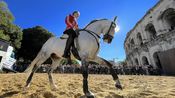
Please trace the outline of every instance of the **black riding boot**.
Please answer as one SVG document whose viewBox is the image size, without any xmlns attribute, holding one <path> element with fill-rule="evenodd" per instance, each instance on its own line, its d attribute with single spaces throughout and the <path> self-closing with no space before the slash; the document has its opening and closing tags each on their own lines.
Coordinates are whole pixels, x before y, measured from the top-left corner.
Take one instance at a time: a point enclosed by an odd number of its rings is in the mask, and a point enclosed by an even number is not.
<svg viewBox="0 0 175 98">
<path fill-rule="evenodd" d="M 63 56 L 61 57 L 70 58 L 70 49 L 73 42 L 73 38 L 70 34 L 67 40 L 66 45 Z"/>
</svg>

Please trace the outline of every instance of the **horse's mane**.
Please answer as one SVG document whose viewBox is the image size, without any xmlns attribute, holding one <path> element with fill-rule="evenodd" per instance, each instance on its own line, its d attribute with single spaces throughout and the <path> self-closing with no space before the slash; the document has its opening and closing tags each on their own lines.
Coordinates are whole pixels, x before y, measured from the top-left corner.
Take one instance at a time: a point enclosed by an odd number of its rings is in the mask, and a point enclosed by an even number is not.
<svg viewBox="0 0 175 98">
<path fill-rule="evenodd" d="M 108 19 L 103 18 L 105 19 L 96 19 L 91 21 L 84 29 L 85 29 L 91 24 L 97 21 L 106 20 Z"/>
</svg>

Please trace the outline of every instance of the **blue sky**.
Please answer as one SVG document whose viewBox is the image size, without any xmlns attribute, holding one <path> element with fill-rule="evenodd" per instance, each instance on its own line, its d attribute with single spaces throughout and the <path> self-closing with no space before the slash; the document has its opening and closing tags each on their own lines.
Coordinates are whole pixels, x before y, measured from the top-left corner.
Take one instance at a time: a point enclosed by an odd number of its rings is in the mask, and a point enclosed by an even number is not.
<svg viewBox="0 0 175 98">
<path fill-rule="evenodd" d="M 148 10 L 156 4 L 159 0 L 5 0 L 9 7 L 15 18 L 15 24 L 19 25 L 22 28 L 26 28 L 33 27 L 37 25 L 43 26 L 45 28 L 57 36 L 60 36 L 65 29 L 65 25 L 64 21 L 66 16 L 67 15 L 75 10 L 79 10 L 81 14 L 78 21 L 80 29 L 86 26 L 89 22 L 95 19 L 107 18 L 113 20 L 114 16 L 118 16 L 118 23 L 120 27 L 120 32 L 116 33 L 112 43 L 111 44 L 107 44 L 102 41 L 101 42 L 101 47 L 99 55 L 104 58 L 108 60 L 112 60 L 115 58 L 116 61 L 123 60 L 125 59 L 125 53 L 123 45 L 124 44 L 124 40 L 128 31 L 130 31 L 134 26 L 145 14 Z"/>
</svg>

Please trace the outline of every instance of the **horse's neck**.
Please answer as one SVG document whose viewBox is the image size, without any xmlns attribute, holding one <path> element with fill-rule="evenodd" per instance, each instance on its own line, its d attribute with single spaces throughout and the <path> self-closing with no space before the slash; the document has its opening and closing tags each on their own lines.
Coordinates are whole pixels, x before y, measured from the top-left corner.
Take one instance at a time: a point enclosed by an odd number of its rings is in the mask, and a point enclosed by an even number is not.
<svg viewBox="0 0 175 98">
<path fill-rule="evenodd" d="M 100 22 L 97 22 L 92 24 L 85 28 L 87 29 L 85 30 L 89 30 L 95 33 L 100 36 L 100 35 L 102 31 L 102 29 L 100 25 Z"/>
</svg>

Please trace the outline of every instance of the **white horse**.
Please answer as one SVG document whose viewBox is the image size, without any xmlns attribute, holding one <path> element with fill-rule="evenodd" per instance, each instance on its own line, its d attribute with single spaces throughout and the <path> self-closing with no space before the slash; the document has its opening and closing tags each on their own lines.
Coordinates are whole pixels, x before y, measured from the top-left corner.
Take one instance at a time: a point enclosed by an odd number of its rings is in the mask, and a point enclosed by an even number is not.
<svg viewBox="0 0 175 98">
<path fill-rule="evenodd" d="M 80 30 L 79 31 L 79 35 L 76 39 L 75 44 L 78 43 L 78 50 L 79 58 L 77 59 L 80 59 L 82 64 L 81 67 L 83 78 L 83 91 L 86 97 L 87 96 L 88 98 L 92 98 L 95 96 L 90 91 L 88 88 L 88 62 L 91 61 L 98 62 L 96 63 L 102 64 L 106 64 L 110 69 L 111 74 L 116 82 L 115 86 L 120 89 L 122 89 L 119 79 L 117 75 L 112 67 L 113 65 L 106 60 L 97 56 L 100 47 L 99 44 L 100 39 L 100 35 L 103 34 L 103 40 L 108 43 L 111 43 L 112 40 L 114 35 L 116 26 L 115 22 L 116 18 L 115 17 L 114 21 L 106 20 L 108 19 L 95 20 L 89 23 L 84 29 Z M 26 82 L 26 87 L 29 87 L 30 83 L 32 79 L 33 75 L 40 65 L 44 62 L 49 58 L 51 58 L 52 62 L 51 67 L 48 72 L 48 74 L 50 85 L 52 89 L 56 89 L 57 88 L 53 81 L 51 73 L 59 64 L 62 59 L 65 59 L 61 56 L 63 55 L 67 39 L 64 39 L 53 37 L 47 40 L 47 41 L 42 47 L 40 51 L 32 62 L 29 68 L 26 70 L 31 72 Z"/>
</svg>

